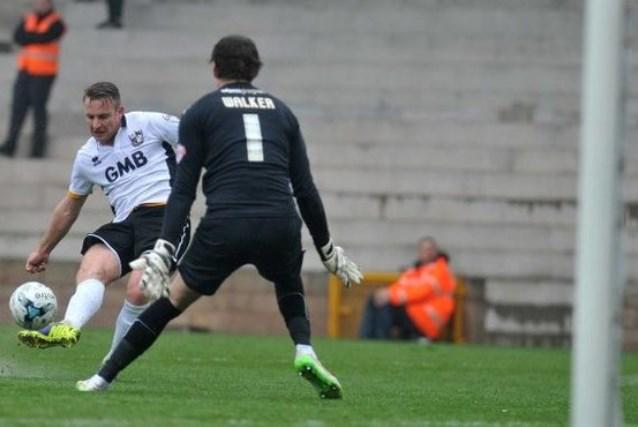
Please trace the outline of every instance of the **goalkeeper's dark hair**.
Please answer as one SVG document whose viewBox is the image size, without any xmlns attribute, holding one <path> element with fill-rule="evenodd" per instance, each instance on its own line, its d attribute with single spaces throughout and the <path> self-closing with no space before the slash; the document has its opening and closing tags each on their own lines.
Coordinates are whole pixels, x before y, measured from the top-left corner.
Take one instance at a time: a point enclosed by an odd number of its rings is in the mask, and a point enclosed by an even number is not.
<svg viewBox="0 0 638 427">
<path fill-rule="evenodd" d="M 262 65 L 256 45 L 250 38 L 239 35 L 229 35 L 219 40 L 214 47 L 211 55 L 210 62 L 215 62 L 215 76 L 220 79 L 231 80 L 237 80 L 250 82 L 257 76 Z"/>
<path fill-rule="evenodd" d="M 111 99 L 114 105 L 119 105 L 121 101 L 120 93 L 118 87 L 114 84 L 110 82 L 96 82 L 85 89 L 83 96 L 83 101 L 90 100 Z"/>
</svg>

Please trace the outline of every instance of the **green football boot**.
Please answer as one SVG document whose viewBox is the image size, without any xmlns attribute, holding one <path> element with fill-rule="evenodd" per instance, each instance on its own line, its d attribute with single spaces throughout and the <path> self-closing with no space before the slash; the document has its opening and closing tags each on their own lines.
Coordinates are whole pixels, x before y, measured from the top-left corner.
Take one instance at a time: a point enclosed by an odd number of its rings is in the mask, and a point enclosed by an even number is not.
<svg viewBox="0 0 638 427">
<path fill-rule="evenodd" d="M 54 323 L 39 330 L 23 330 L 18 332 L 17 339 L 23 344 L 29 347 L 42 349 L 57 346 L 68 348 L 74 346 L 79 341 L 81 332 L 80 330 L 64 323 Z"/>
<path fill-rule="evenodd" d="M 338 399 L 342 398 L 342 388 L 337 378 L 333 375 L 314 357 L 310 355 L 300 355 L 295 358 L 294 364 L 296 371 L 308 381 L 319 393 L 319 397 L 327 399 Z"/>
</svg>

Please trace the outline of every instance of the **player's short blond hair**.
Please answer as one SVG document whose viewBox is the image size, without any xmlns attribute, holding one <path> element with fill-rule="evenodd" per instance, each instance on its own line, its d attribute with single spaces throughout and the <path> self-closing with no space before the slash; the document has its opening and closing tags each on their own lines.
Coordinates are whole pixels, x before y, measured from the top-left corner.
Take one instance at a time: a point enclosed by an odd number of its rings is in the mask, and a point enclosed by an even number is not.
<svg viewBox="0 0 638 427">
<path fill-rule="evenodd" d="M 84 90 L 83 101 L 87 100 L 108 99 L 112 101 L 114 105 L 119 105 L 121 101 L 120 93 L 118 87 L 114 83 L 108 82 L 97 82 L 92 84 Z"/>
</svg>

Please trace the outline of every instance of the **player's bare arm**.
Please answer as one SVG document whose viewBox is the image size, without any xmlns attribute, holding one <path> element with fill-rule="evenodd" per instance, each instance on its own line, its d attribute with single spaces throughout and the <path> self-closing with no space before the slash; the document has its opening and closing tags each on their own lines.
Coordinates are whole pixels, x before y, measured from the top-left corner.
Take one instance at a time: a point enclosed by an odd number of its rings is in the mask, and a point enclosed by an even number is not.
<svg viewBox="0 0 638 427">
<path fill-rule="evenodd" d="M 87 196 L 82 196 L 68 193 L 55 207 L 48 227 L 36 248 L 28 257 L 25 268 L 29 273 L 35 273 L 44 271 L 48 262 L 49 254 L 66 235 L 76 220 L 86 200 Z"/>
</svg>

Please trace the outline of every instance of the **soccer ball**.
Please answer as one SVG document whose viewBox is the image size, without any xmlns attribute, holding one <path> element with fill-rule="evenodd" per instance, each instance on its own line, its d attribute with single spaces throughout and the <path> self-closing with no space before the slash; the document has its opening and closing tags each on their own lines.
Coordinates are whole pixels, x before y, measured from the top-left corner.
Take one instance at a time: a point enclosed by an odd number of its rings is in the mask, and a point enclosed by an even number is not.
<svg viewBox="0 0 638 427">
<path fill-rule="evenodd" d="M 49 287 L 39 282 L 31 281 L 23 284 L 16 288 L 11 296 L 9 305 L 12 314 L 17 324 L 22 327 L 28 329 L 39 329 L 44 327 L 52 322 L 57 312 L 57 300 L 53 291 Z"/>
</svg>

